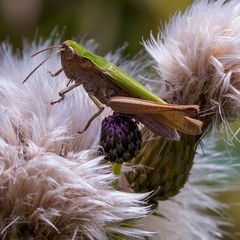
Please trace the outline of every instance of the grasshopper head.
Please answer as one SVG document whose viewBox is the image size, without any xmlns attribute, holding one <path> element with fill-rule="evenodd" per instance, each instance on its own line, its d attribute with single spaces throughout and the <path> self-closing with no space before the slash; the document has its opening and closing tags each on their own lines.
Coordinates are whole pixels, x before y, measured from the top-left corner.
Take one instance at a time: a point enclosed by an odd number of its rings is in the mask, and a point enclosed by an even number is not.
<svg viewBox="0 0 240 240">
<path fill-rule="evenodd" d="M 70 40 L 67 40 L 63 43 L 64 47 L 65 47 L 69 50 L 67 51 L 71 51 L 79 57 L 83 57 L 86 52 L 88 52 L 86 48 L 84 48 L 81 44 L 77 43 L 74 41 Z"/>
<path fill-rule="evenodd" d="M 93 66 L 94 68 L 93 63 L 92 63 L 81 54 L 84 52 L 84 48 L 79 44 L 71 40 L 67 40 L 62 44 L 61 51 L 61 60 L 62 68 L 64 72 L 68 79 L 73 80 L 77 82 L 79 82 L 83 79 L 87 80 L 89 72 L 89 71 Z"/>
<path fill-rule="evenodd" d="M 70 60 L 74 58 L 75 54 L 74 49 L 70 46 L 68 42 L 70 41 L 66 41 L 62 44 L 62 48 L 61 55 L 65 55 L 63 56 L 67 59 L 65 60 Z"/>
</svg>

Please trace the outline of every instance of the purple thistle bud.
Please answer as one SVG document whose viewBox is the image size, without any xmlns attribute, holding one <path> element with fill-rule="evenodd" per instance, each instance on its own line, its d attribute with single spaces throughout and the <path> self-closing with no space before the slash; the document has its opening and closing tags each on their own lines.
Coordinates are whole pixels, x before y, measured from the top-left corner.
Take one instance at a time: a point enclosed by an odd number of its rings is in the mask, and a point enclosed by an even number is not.
<svg viewBox="0 0 240 240">
<path fill-rule="evenodd" d="M 101 138 L 101 144 L 107 156 L 106 159 L 112 162 L 121 163 L 126 162 L 130 160 L 137 154 L 141 147 L 142 141 L 141 134 L 136 123 L 129 115 L 126 115 L 115 113 L 112 115 L 107 117 L 102 121 Z"/>
</svg>

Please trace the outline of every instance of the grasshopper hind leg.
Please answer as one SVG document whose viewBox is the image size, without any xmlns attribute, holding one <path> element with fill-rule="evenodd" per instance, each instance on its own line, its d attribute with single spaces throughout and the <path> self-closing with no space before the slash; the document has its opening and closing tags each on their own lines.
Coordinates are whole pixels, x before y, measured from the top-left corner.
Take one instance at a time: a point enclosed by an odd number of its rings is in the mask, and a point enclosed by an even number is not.
<svg viewBox="0 0 240 240">
<path fill-rule="evenodd" d="M 77 132 L 80 134 L 81 134 L 86 131 L 95 118 L 96 118 L 103 112 L 104 108 L 103 106 L 102 108 L 100 108 L 98 112 L 93 115 L 88 121 L 88 122 L 82 131 Z"/>
</svg>

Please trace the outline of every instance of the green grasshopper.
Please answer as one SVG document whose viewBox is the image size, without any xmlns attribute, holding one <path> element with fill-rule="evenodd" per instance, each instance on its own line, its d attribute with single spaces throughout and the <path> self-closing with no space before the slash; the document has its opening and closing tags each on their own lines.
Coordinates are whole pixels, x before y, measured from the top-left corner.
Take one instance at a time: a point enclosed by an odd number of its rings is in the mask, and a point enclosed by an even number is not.
<svg viewBox="0 0 240 240">
<path fill-rule="evenodd" d="M 54 47 L 60 48 L 62 68 L 55 73 L 50 75 L 56 76 L 63 71 L 69 80 L 66 88 L 59 92 L 60 99 L 51 103 L 54 104 L 63 100 L 66 93 L 82 84 L 89 96 L 99 109 L 91 118 L 88 122 L 85 127 L 80 133 L 84 132 L 95 118 L 101 114 L 106 105 L 112 108 L 115 112 L 132 115 L 134 119 L 142 123 L 153 132 L 165 138 L 172 140 L 179 140 L 180 137 L 177 131 L 192 135 L 199 135 L 201 132 L 202 122 L 194 118 L 198 113 L 198 105 L 179 105 L 169 104 L 149 90 L 136 80 L 121 69 L 106 59 L 89 51 L 79 44 L 71 40 L 67 40 L 62 45 L 54 46 L 48 48 L 40 51 L 34 55 Z M 44 63 L 53 56 L 51 55 L 37 66 L 26 78 L 23 83 Z"/>
</svg>

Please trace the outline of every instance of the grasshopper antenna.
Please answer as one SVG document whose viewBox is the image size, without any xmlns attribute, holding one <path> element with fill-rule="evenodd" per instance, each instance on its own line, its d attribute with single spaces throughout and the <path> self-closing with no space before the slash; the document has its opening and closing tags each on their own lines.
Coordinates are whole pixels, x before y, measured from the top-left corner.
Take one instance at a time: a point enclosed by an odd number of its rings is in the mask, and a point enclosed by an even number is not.
<svg viewBox="0 0 240 240">
<path fill-rule="evenodd" d="M 64 50 L 65 49 L 61 49 L 56 52 L 52 54 L 47 58 L 42 61 L 39 65 L 34 68 L 24 80 L 23 82 L 22 80 L 22 84 L 24 84 L 34 72 L 46 62 L 54 56 L 60 52 Z M 35 56 L 40 53 L 51 48 L 54 48 L 52 47 L 46 49 L 39 51 L 40 52 L 34 54 L 33 56 Z M 54 47 L 56 47 L 55 45 Z"/>
<path fill-rule="evenodd" d="M 34 57 L 39 54 L 45 51 L 56 48 L 60 48 L 63 46 L 61 45 L 55 45 L 48 47 L 37 52 L 30 56 L 33 57 Z"/>
</svg>

